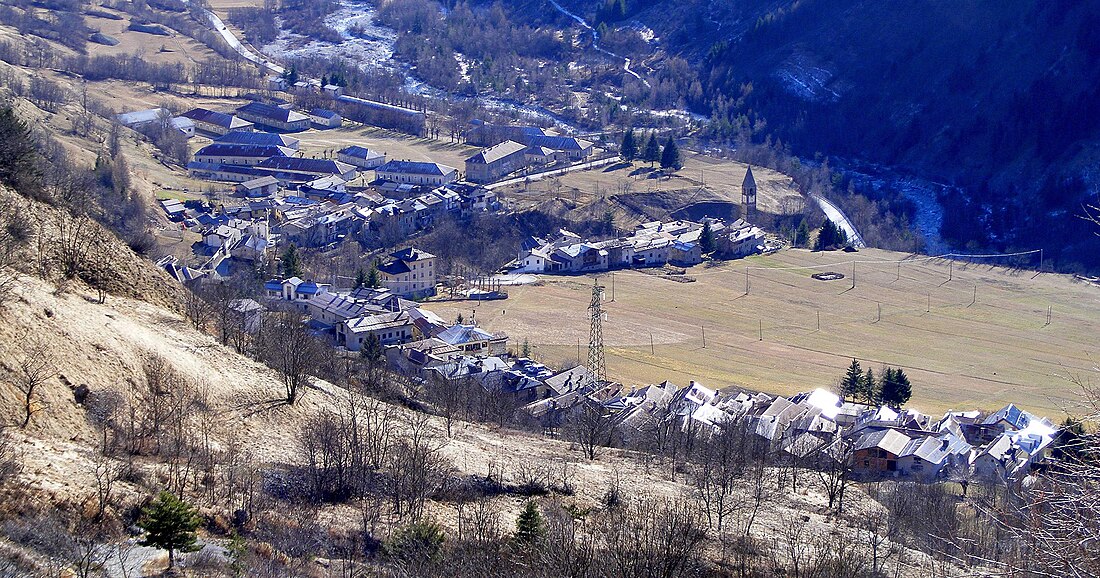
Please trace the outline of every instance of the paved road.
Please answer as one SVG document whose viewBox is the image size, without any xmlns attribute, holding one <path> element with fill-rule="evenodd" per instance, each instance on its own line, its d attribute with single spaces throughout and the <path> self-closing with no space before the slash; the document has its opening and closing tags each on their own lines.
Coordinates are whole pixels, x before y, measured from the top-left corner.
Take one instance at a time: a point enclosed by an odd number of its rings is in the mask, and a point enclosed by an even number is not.
<svg viewBox="0 0 1100 578">
<path fill-rule="evenodd" d="M 285 69 L 281 66 L 269 60 L 261 54 L 252 50 L 241 42 L 216 14 L 209 10 L 204 10 L 207 18 L 210 23 L 229 45 L 244 58 L 268 69 L 277 74 L 282 74 Z"/>
<path fill-rule="evenodd" d="M 619 155 L 607 158 L 580 164 L 560 169 L 556 169 L 527 175 L 493 183 L 486 186 L 487 189 L 492 190 L 509 185 L 522 183 L 526 181 L 535 182 L 550 177 L 563 175 L 572 172 L 609 165 L 621 161 Z"/>
<path fill-rule="evenodd" d="M 811 193 L 810 198 L 815 201 L 826 215 L 828 219 L 845 231 L 851 245 L 856 248 L 864 248 L 866 245 L 862 237 L 858 232 L 845 214 L 834 204 L 823 197 Z"/>
</svg>

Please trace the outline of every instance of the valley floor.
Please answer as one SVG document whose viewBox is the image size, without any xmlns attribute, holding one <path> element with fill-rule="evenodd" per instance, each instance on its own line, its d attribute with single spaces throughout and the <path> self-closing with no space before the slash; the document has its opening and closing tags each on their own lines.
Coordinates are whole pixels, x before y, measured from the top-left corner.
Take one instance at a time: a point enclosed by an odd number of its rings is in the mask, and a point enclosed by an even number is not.
<svg viewBox="0 0 1100 578">
<path fill-rule="evenodd" d="M 1010 402 L 1053 417 L 1073 408 L 1081 391 L 1072 379 L 1096 365 L 1095 335 L 1100 326 L 1100 288 L 1066 276 L 922 257 L 871 249 L 853 253 L 823 253 L 792 249 L 720 264 L 704 263 L 686 271 L 696 282 L 678 283 L 639 271 L 622 271 L 599 276 L 606 296 L 604 331 L 609 376 L 632 386 L 669 380 L 683 387 L 692 379 L 714 388 L 742 387 L 782 394 L 833 386 L 853 358 L 879 372 L 880 364 L 903 368 L 913 381 L 913 407 L 928 412 L 977 408 L 995 409 Z M 474 306 L 468 303 L 437 303 L 429 307 L 447 320 L 462 314 L 492 331 L 507 331 L 516 345 L 528 341 L 535 357 L 549 364 L 570 364 L 586 361 L 592 277 L 543 276 L 541 285 L 508 288 L 509 300 Z M 845 279 L 818 282 L 810 275 L 827 270 L 845 274 Z M 857 282 L 852 289 L 853 260 Z"/>
</svg>

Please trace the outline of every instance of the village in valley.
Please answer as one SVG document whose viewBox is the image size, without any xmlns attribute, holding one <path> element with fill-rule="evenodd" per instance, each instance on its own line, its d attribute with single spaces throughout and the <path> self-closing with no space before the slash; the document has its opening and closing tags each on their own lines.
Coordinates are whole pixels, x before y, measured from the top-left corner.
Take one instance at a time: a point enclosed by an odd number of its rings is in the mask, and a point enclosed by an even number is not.
<svg viewBox="0 0 1100 578">
<path fill-rule="evenodd" d="M 241 326 L 255 333 L 267 310 L 295 311 L 311 333 L 347 355 L 375 356 L 426 388 L 477 387 L 493 398 L 508 418 L 555 436 L 568 424 L 595 415 L 601 419 L 600 444 L 637 444 L 657 427 L 673 427 L 689 432 L 717 431 L 733 422 L 790 462 L 828 468 L 828 463 L 849 464 L 854 480 L 899 479 L 923 482 L 989 480 L 1020 482 L 1044 463 L 1059 430 L 1055 423 L 1010 404 L 994 412 L 963 408 L 932 416 L 903 407 L 911 394 L 907 377 L 904 394 L 891 400 L 873 392 L 876 380 L 856 370 L 847 389 L 823 384 L 787 397 L 736 387 L 711 388 L 682 374 L 656 384 L 618 383 L 607 377 L 602 337 L 604 287 L 597 280 L 588 309 L 592 327 L 586 364 L 578 351 L 576 366 L 551 367 L 532 359 L 529 344 L 480 327 L 475 318 L 444 319 L 432 311 L 434 300 L 506 301 L 509 285 L 537 283 L 540 275 L 592 275 L 619 270 L 651 270 L 675 281 L 690 282 L 683 270 L 710 260 L 727 260 L 779 249 L 785 243 L 756 226 L 758 187 L 751 167 L 746 167 L 734 216 L 642 222 L 623 234 L 589 239 L 563 228 L 546 238 L 528 237 L 515 249 L 516 258 L 496 271 L 443 275 L 436 256 L 415 246 L 417 237 L 441 219 L 512 210 L 498 194 L 502 187 L 630 162 L 618 150 L 600 149 L 587 140 L 532 126 L 495 125 L 475 119 L 463 130 L 464 143 L 482 147 L 459 168 L 432 161 L 391 158 L 384 152 L 357 143 L 306 157 L 301 142 L 348 123 L 339 113 L 319 108 L 299 112 L 285 99 L 259 98 L 228 112 L 196 108 L 174 116 L 162 108 L 120 114 L 120 122 L 139 131 L 145 123 L 165 123 L 187 136 L 204 135 L 212 140 L 196 150 L 186 168 L 190 176 L 228 187 L 217 203 L 169 198 L 159 201 L 167 218 L 182 230 L 200 234 L 189 260 L 169 255 L 157 262 L 177 281 L 193 287 L 216 283 L 242 271 L 284 272 L 288 251 L 327 250 L 345 242 L 365 247 L 400 247 L 377 258 L 366 276 L 323 279 L 303 274 L 269 278 L 258 297 L 234 299 L 229 305 Z M 291 86 L 278 76 L 269 81 L 274 91 L 310 91 L 356 110 L 379 112 L 405 126 L 425 122 L 423 113 L 344 95 L 340 86 L 301 82 Z M 661 163 L 674 172 L 681 160 Z"/>
<path fill-rule="evenodd" d="M 1033 6 L 1023 27 L 1000 7 L 885 10 L 873 21 L 828 2 L 311 0 L 10 0 L 0 7 L 0 297 L 0 578 L 255 577 L 589 578 L 1071 576 L 1097 576 L 1100 392 L 1096 354 L 1100 281 L 1091 249 L 1100 227 L 1090 136 L 1053 118 L 1090 118 L 1085 104 L 1061 102 L 1068 70 L 1100 54 L 1081 31 L 1100 22 L 1100 8 Z M 983 80 L 1009 42 L 1050 28 L 1059 56 L 1016 53 L 1019 71 Z M 987 23 L 962 42 L 961 13 Z M 957 104 L 968 99 L 978 111 L 961 123 Z M 907 88 L 942 83 L 935 99 Z M 1029 114 L 1040 100 L 1052 114 Z"/>
</svg>

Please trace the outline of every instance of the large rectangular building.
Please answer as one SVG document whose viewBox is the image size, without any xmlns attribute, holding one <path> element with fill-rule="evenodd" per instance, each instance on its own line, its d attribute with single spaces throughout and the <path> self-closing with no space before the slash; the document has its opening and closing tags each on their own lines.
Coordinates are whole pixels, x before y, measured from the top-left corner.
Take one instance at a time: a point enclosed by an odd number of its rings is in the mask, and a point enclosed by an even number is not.
<svg viewBox="0 0 1100 578">
<path fill-rule="evenodd" d="M 561 152 L 571 160 L 576 161 L 585 159 L 592 155 L 594 148 L 591 142 L 573 137 L 555 136 L 535 136 L 530 139 L 529 145 L 532 147 L 539 147 L 553 151 Z"/>
<path fill-rule="evenodd" d="M 465 161 L 466 177 L 468 181 L 485 184 L 493 182 L 505 175 L 520 169 L 527 165 L 526 154 L 527 146 L 514 141 L 508 140 L 498 144 L 484 149 Z"/>
<path fill-rule="evenodd" d="M 390 161 L 375 168 L 378 179 L 390 182 L 405 184 L 440 186 L 457 180 L 457 169 L 449 166 L 431 162 Z"/>
<path fill-rule="evenodd" d="M 237 115 L 241 118 L 257 124 L 280 130 L 291 132 L 303 131 L 309 129 L 311 121 L 309 116 L 287 109 L 258 102 L 252 102 L 237 108 Z"/>
<path fill-rule="evenodd" d="M 225 144 L 235 144 L 259 146 L 277 146 L 295 150 L 299 150 L 299 139 L 285 135 L 263 132 L 232 132 L 216 137 L 213 142 Z"/>
<path fill-rule="evenodd" d="M 380 166 L 386 162 L 386 158 L 384 154 L 369 149 L 361 146 L 353 145 L 337 151 L 337 158 L 339 161 L 353 165 L 361 169 L 374 169 Z"/>
<path fill-rule="evenodd" d="M 276 157 L 292 157 L 297 152 L 291 149 L 272 145 L 250 145 L 213 143 L 202 148 L 195 153 L 194 160 L 201 163 L 226 164 L 230 165 L 251 166 L 256 165 L 269 158 Z"/>
<path fill-rule="evenodd" d="M 252 132 L 256 126 L 252 123 L 230 114 L 213 111 L 202 108 L 195 108 L 179 115 L 181 117 L 190 119 L 198 130 L 218 135 L 223 135 L 233 132 Z"/>
<path fill-rule="evenodd" d="M 395 295 L 413 298 L 435 295 L 436 285 L 435 255 L 410 247 L 390 254 L 391 260 L 385 263 L 378 268 L 383 286 Z"/>
<path fill-rule="evenodd" d="M 277 172 L 304 176 L 304 182 L 331 175 L 336 175 L 346 181 L 352 181 L 357 175 L 356 167 L 339 161 L 328 159 L 315 159 L 291 157 L 271 157 L 263 161 L 256 166 L 261 168 L 270 169 Z"/>
</svg>

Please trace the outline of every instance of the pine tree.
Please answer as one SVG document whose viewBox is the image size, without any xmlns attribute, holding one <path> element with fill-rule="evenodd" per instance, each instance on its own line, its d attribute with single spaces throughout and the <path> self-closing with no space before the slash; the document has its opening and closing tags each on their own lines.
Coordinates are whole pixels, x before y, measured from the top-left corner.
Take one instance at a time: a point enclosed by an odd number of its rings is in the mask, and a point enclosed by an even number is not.
<svg viewBox="0 0 1100 578">
<path fill-rule="evenodd" d="M 169 568 L 173 568 L 175 561 L 175 551 L 190 552 L 197 550 L 195 532 L 203 520 L 192 507 L 169 492 L 163 491 L 143 510 L 139 525 L 147 534 L 139 544 L 167 550 L 169 554 Z"/>
<path fill-rule="evenodd" d="M 370 332 L 367 336 L 360 349 L 360 356 L 369 364 L 378 363 L 385 358 L 384 349 L 376 333 Z"/>
<path fill-rule="evenodd" d="M 827 217 L 822 224 L 815 245 L 814 249 L 821 251 L 828 250 L 836 245 L 836 227 Z"/>
<path fill-rule="evenodd" d="M 355 284 L 355 288 L 361 288 L 366 286 L 368 280 L 366 272 L 362 268 L 358 268 Z"/>
<path fill-rule="evenodd" d="M 396 531 L 385 545 L 387 553 L 396 559 L 409 564 L 414 564 L 435 561 L 439 559 L 446 536 L 442 527 L 437 523 L 431 520 L 420 520 Z"/>
<path fill-rule="evenodd" d="M 713 252 L 715 249 L 715 238 L 711 227 L 711 223 L 709 219 L 704 221 L 702 230 L 700 234 L 699 241 L 701 251 L 706 254 Z"/>
<path fill-rule="evenodd" d="M 610 235 L 615 235 L 614 216 L 612 211 L 608 210 L 604 214 L 602 224 L 605 234 Z"/>
<path fill-rule="evenodd" d="M 303 273 L 300 256 L 296 246 L 291 243 L 284 252 L 281 261 L 284 276 L 289 277 L 299 276 Z"/>
<path fill-rule="evenodd" d="M 858 361 L 854 357 L 845 375 L 840 384 L 840 394 L 842 398 L 855 400 L 859 396 L 863 375 L 862 370 Z"/>
<path fill-rule="evenodd" d="M 809 238 L 809 230 L 808 225 L 805 219 L 802 219 L 798 227 L 795 232 L 793 245 L 796 247 L 804 247 L 807 245 Z"/>
<path fill-rule="evenodd" d="M 880 385 L 874 374 L 872 369 L 868 367 L 860 382 L 860 395 L 865 402 L 870 405 L 877 405 L 880 403 L 881 393 Z"/>
<path fill-rule="evenodd" d="M 629 162 L 634 160 L 637 157 L 638 149 L 633 129 L 627 129 L 623 137 L 620 149 L 620 155 L 624 160 Z"/>
<path fill-rule="evenodd" d="M 0 142 L 5 143 L 0 149 L 0 184 L 6 185 L 25 195 L 34 196 L 40 192 L 42 177 L 41 160 L 35 146 L 30 130 L 10 106 L 3 106 L 0 110 Z"/>
<path fill-rule="evenodd" d="M 652 164 L 661 160 L 661 149 L 655 133 L 651 133 L 643 153 L 642 160 Z"/>
<path fill-rule="evenodd" d="M 514 537 L 517 542 L 525 544 L 532 544 L 541 540 L 545 534 L 545 525 L 543 519 L 534 502 L 535 501 L 528 501 L 524 509 L 518 517 L 516 523 L 517 529 Z"/>
<path fill-rule="evenodd" d="M 900 368 L 893 369 L 888 368 L 883 378 L 881 390 L 881 399 L 884 404 L 895 409 L 900 408 L 908 402 L 911 397 L 911 384 L 908 378 Z"/>
<path fill-rule="evenodd" d="M 660 162 L 663 169 L 680 170 L 683 165 L 681 154 L 673 138 L 670 135 L 666 142 L 662 153 Z"/>
<path fill-rule="evenodd" d="M 378 268 L 376 263 L 372 264 L 371 268 L 368 273 L 366 282 L 366 286 L 372 288 L 376 288 L 380 287 L 381 283 Z"/>
</svg>

